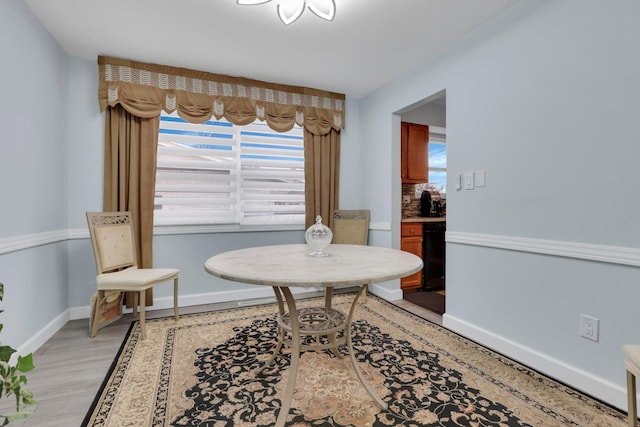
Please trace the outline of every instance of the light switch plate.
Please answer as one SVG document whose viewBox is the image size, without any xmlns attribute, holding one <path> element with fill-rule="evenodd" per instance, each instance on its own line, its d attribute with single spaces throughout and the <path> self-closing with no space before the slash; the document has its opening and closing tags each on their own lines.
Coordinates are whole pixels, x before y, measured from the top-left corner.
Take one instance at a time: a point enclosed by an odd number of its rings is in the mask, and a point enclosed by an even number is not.
<svg viewBox="0 0 640 427">
<path fill-rule="evenodd" d="M 457 190 L 461 190 L 462 186 L 462 176 L 461 174 L 457 174 L 455 177 L 455 189 Z"/>
<path fill-rule="evenodd" d="M 478 170 L 480 171 L 475 171 L 474 175 L 475 185 L 477 187 L 485 187 L 486 183 L 486 175 L 485 170 Z"/>
<path fill-rule="evenodd" d="M 474 173 L 472 172 L 466 172 L 464 175 L 464 188 L 467 190 L 473 190 L 474 188 Z"/>
</svg>

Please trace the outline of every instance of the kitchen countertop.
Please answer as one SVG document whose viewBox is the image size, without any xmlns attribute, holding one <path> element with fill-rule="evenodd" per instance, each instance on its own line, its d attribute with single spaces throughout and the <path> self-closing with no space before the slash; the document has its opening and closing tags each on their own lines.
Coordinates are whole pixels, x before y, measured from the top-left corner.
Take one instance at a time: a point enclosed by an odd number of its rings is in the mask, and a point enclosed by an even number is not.
<svg viewBox="0 0 640 427">
<path fill-rule="evenodd" d="M 436 217 L 425 217 L 417 216 L 415 217 L 410 217 L 402 218 L 401 221 L 403 223 L 418 223 L 439 222 L 446 222 L 446 216 Z"/>
</svg>

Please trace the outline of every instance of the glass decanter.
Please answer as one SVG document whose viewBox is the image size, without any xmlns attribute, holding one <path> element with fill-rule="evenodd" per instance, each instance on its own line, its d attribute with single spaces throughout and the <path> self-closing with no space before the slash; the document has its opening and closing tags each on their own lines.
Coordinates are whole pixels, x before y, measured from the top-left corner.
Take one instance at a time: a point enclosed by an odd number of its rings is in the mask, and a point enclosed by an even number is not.
<svg viewBox="0 0 640 427">
<path fill-rule="evenodd" d="M 331 244 L 333 234 L 330 228 L 326 226 L 322 223 L 322 218 L 318 215 L 316 218 L 316 222 L 305 231 L 305 240 L 307 244 L 313 251 L 308 255 L 318 257 L 324 257 L 329 255 L 322 251 Z"/>
</svg>

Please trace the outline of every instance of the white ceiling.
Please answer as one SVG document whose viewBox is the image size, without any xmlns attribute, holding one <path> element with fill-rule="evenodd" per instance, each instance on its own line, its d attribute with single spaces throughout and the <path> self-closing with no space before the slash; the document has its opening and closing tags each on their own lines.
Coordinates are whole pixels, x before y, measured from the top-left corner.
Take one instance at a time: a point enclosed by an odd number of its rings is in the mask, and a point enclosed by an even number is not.
<svg viewBox="0 0 640 427">
<path fill-rule="evenodd" d="M 286 27 L 276 15 L 276 0 L 261 5 L 241 6 L 233 0 L 23 0 L 68 54 L 95 60 L 100 55 L 187 68 L 284 84 L 303 86 L 343 93 L 350 98 L 358 99 L 370 93 L 385 82 L 424 61 L 455 40 L 520 0 L 336 0 L 336 17 L 332 22 L 324 21 L 307 9 L 298 21 Z M 327 0 L 306 0 L 319 2 Z"/>
</svg>

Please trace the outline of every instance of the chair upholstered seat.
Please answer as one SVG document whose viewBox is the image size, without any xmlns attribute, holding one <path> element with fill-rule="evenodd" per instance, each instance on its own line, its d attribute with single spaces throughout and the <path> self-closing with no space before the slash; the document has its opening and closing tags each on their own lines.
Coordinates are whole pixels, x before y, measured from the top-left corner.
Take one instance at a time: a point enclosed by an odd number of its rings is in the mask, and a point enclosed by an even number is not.
<svg viewBox="0 0 640 427">
<path fill-rule="evenodd" d="M 628 408 L 628 423 L 629 427 L 637 427 L 637 413 L 636 390 L 636 377 L 640 376 L 640 345 L 623 345 L 623 352 L 625 356 L 625 366 L 627 373 L 627 386 Z"/>
<path fill-rule="evenodd" d="M 178 276 L 180 270 L 168 268 L 139 269 L 135 267 L 131 267 L 117 272 L 98 275 L 96 279 L 98 289 L 107 290 L 138 291 L 145 289 L 152 288 L 155 284 L 166 281 Z"/>
</svg>

